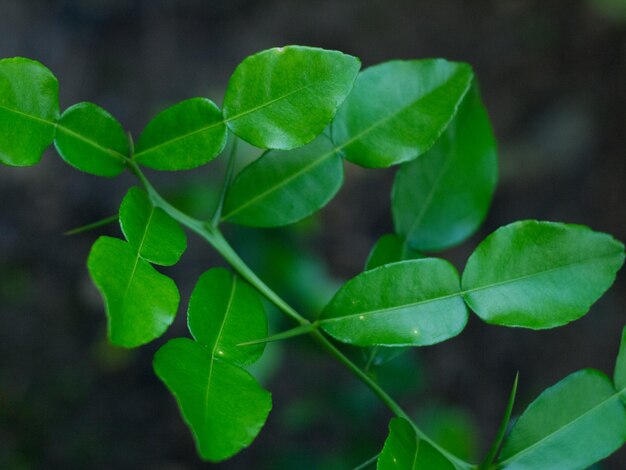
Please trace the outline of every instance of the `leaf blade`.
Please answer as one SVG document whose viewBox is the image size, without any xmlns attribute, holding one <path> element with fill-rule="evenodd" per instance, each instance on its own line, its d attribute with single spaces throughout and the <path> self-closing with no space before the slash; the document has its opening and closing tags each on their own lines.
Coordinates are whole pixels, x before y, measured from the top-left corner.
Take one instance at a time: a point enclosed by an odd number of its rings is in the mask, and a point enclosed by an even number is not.
<svg viewBox="0 0 626 470">
<path fill-rule="evenodd" d="M 287 150 L 298 147 L 312 141 L 326 127 L 349 92 L 360 67 L 360 60 L 340 52 L 301 46 L 287 46 L 265 50 L 248 57 L 236 68 L 229 82 L 224 100 L 224 116 L 230 130 L 256 147 Z"/>
<path fill-rule="evenodd" d="M 458 274 L 452 265 L 440 259 L 425 258 L 386 265 L 361 274 L 346 283 L 333 298 L 323 311 L 320 320 L 320 325 L 325 331 L 338 340 L 359 346 L 426 346 L 449 339 L 462 331 L 467 321 L 467 310 L 460 294 Z"/>
<path fill-rule="evenodd" d="M 581 317 L 600 296 L 609 288 L 624 260 L 623 245 L 608 235 L 592 231 L 586 227 L 557 223 L 527 220 L 514 223 L 498 229 L 484 240 L 469 258 L 462 279 L 464 297 L 470 307 L 487 323 L 535 329 L 551 328 L 562 325 Z"/>
<path fill-rule="evenodd" d="M 44 151 L 53 142 L 56 123 L 59 118 L 59 92 L 58 81 L 50 71 L 39 62 L 21 57 L 0 60 L 0 163 L 12 166 L 30 166 L 39 162 Z"/>
<path fill-rule="evenodd" d="M 343 150 L 348 160 L 361 166 L 375 168 L 386 167 L 414 159 L 431 148 L 455 114 L 458 106 L 469 88 L 473 75 L 470 67 L 465 64 L 449 62 L 440 59 L 406 61 L 390 61 L 368 68 L 359 74 L 352 92 L 339 110 L 333 124 L 334 143 Z"/>
</svg>

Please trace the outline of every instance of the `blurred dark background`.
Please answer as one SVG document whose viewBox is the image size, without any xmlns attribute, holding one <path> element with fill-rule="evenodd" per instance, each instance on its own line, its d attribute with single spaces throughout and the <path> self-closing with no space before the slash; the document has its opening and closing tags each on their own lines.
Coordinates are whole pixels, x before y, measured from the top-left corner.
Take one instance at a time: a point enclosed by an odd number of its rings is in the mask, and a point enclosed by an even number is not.
<svg viewBox="0 0 626 470">
<path fill-rule="evenodd" d="M 490 214 L 482 230 L 462 246 L 441 254 L 461 268 L 470 252 L 484 236 L 505 222 L 533 218 L 582 223 L 626 241 L 626 4 L 625 0 L 430 0 L 304 0 L 137 0 L 0 0 L 0 57 L 25 56 L 43 61 L 60 79 L 62 109 L 78 101 L 92 101 L 108 109 L 136 136 L 155 112 L 186 98 L 205 95 L 220 103 L 230 73 L 246 55 L 270 47 L 296 43 L 338 49 L 361 57 L 365 66 L 394 58 L 443 57 L 472 63 L 478 76 L 500 145 L 500 182 Z M 185 334 L 186 299 L 199 274 L 222 261 L 193 235 L 182 263 L 166 272 L 177 280 L 183 299 L 178 319 L 166 336 L 139 350 L 125 351 L 107 345 L 102 304 L 88 277 L 84 261 L 98 232 L 65 237 L 63 231 L 114 214 L 132 179 L 103 180 L 66 167 L 50 149 L 39 166 L 26 169 L 0 167 L 0 468 L 144 468 L 177 469 L 212 467 L 198 461 L 191 438 L 170 395 L 152 373 L 151 355 L 168 338 Z M 411 352 L 374 371 L 378 378 L 434 437 L 464 457 L 480 458 L 494 435 L 516 371 L 521 371 L 517 413 L 545 388 L 580 368 L 595 367 L 611 374 L 622 327 L 626 322 L 626 275 L 621 273 L 612 289 L 593 308 L 589 315 L 563 328 L 540 332 L 486 326 L 473 316 L 464 334 L 440 345 Z M 380 450 L 390 415 L 366 388 L 305 339 L 270 346 L 255 373 L 274 394 L 274 409 L 260 437 L 250 448 L 217 468 L 230 469 L 350 469 Z M 345 188 L 320 215 L 290 228 L 265 232 L 230 228 L 226 232 L 248 261 L 282 294 L 313 315 L 341 282 L 359 272 L 375 238 L 391 230 L 389 195 L 394 170 L 366 170 L 348 165 Z M 208 215 L 223 166 L 220 161 L 186 174 L 153 174 L 156 184 L 177 204 L 198 215 Z M 624 448 L 601 465 L 606 469 L 626 468 Z M 274 329 L 289 326 L 270 310 Z M 114 224 L 98 233 L 120 234 Z"/>
</svg>

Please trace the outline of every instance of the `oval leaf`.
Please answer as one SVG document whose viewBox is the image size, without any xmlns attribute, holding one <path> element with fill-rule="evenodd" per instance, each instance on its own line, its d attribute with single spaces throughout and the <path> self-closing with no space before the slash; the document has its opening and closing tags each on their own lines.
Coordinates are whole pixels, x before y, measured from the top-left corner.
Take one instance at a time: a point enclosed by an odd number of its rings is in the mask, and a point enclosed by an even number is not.
<svg viewBox="0 0 626 470">
<path fill-rule="evenodd" d="M 397 262 L 407 260 L 424 258 L 424 255 L 412 249 L 405 244 L 405 239 L 394 234 L 385 234 L 375 244 L 370 253 L 366 262 L 365 270 L 370 270 L 383 265 Z"/>
<path fill-rule="evenodd" d="M 235 179 L 229 189 L 225 202 L 223 220 L 250 226 L 263 227 L 270 227 L 286 225 L 299 221 L 325 206 L 339 190 L 343 182 L 343 161 L 327 137 L 321 136 L 309 145 L 290 151 L 269 151 L 244 169 Z"/>
<path fill-rule="evenodd" d="M 149 342 L 163 334 L 174 319 L 179 304 L 179 294 L 176 286 L 172 280 L 156 271 L 149 263 L 139 257 L 135 249 L 123 240 L 107 237 L 100 237 L 93 246 L 88 259 L 88 267 L 91 277 L 104 298 L 108 321 L 109 338 L 114 345 L 125 347 L 135 347 Z"/>
<path fill-rule="evenodd" d="M 121 205 L 119 215 L 121 228 L 130 245 L 136 249 L 141 257 L 153 263 L 166 266 L 170 266 L 176 264 L 186 249 L 186 235 L 178 223 L 161 209 L 154 206 L 151 202 L 146 192 L 139 188 L 133 187 L 128 192 Z"/>
<path fill-rule="evenodd" d="M 264 308 L 255 290 L 228 270 L 221 268 L 215 268 L 204 273 L 199 279 L 190 298 L 188 313 L 188 322 L 189 328 L 196 341 L 207 347 L 211 354 L 239 365 L 248 365 L 259 359 L 263 352 L 264 344 L 244 346 L 238 344 L 266 337 L 268 332 L 267 320 Z"/>
<path fill-rule="evenodd" d="M 626 437 L 626 412 L 613 388 L 609 379 L 599 371 L 591 370 L 582 370 L 567 377 L 552 387 L 546 390 L 527 408 L 514 425 L 509 436 L 505 442 L 500 457 L 500 463 L 504 468 L 512 470 L 547 468 L 575 470 L 583 469 L 608 456 L 622 446 Z"/>
<path fill-rule="evenodd" d="M 450 462 L 437 450 L 430 444 L 418 438 L 412 426 L 406 419 L 400 418 L 393 418 L 389 424 L 389 434 L 385 442 L 383 449 L 378 458 L 377 465 L 377 470 L 419 470 L 423 469 L 440 470 L 455 470 L 455 466 Z"/>
<path fill-rule="evenodd" d="M 246 58 L 235 70 L 229 82 L 224 100 L 224 116 L 230 129 L 238 136 L 257 147 L 286 150 L 306 144 L 319 135 L 334 116 L 337 109 L 349 93 L 360 67 L 360 60 L 340 52 L 300 46 L 288 46 L 266 50 Z"/>
<path fill-rule="evenodd" d="M 392 192 L 392 211 L 396 233 L 406 238 L 410 246 L 416 250 L 431 251 L 443 250 L 461 242 L 474 233 L 486 216 L 497 181 L 497 165 L 496 146 L 489 118 L 474 87 L 466 96 L 455 117 L 436 144 L 425 154 L 413 161 L 402 165 L 396 175 Z"/>
<path fill-rule="evenodd" d="M 30 166 L 39 162 L 44 151 L 53 142 L 55 125 L 59 117 L 58 81 L 48 69 L 38 62 L 24 58 L 0 59 L 0 162 L 12 166 Z"/>
<path fill-rule="evenodd" d="M 270 393 L 263 389 L 247 371 L 212 356 L 205 347 L 189 339 L 179 338 L 170 341 L 160 348 L 155 355 L 153 364 L 156 374 L 166 385 L 175 397 L 185 420 L 191 428 L 199 452 L 203 459 L 210 460 L 215 462 L 227 459 L 249 445 L 260 431 L 266 420 L 272 405 Z"/>
<path fill-rule="evenodd" d="M 109 113 L 97 105 L 90 103 L 79 103 L 65 110 L 59 121 L 55 136 L 55 145 L 59 154 L 69 164 L 82 171 L 99 176 L 108 177 L 113 177 L 122 173 L 125 167 L 125 160 L 129 153 L 129 147 L 128 138 L 119 122 Z"/>
<path fill-rule="evenodd" d="M 467 310 L 460 295 L 459 278 L 455 268 L 443 259 L 426 258 L 421 260 L 405 261 L 383 266 L 361 274 L 346 283 L 333 298 L 322 312 L 320 326 L 332 336 L 341 341 L 359 346 L 422 346 L 437 343 L 455 336 L 463 330 L 467 321 Z"/>
<path fill-rule="evenodd" d="M 499 325 L 540 329 L 556 327 L 572 321 L 584 315 L 590 307 L 612 285 L 616 272 L 624 262 L 624 246 L 609 235 L 592 231 L 586 227 L 575 225 L 530 220 L 517 222 L 498 229 L 484 240 L 472 254 L 465 269 L 462 282 L 465 298 L 471 308 L 486 322 Z"/>
<path fill-rule="evenodd" d="M 160 113 L 146 126 L 137 143 L 135 157 L 136 161 L 145 166 L 159 170 L 182 170 L 195 168 L 205 164 L 220 154 L 226 144 L 227 132 L 220 109 L 210 100 L 203 98 L 193 98 L 177 104 Z"/>
<path fill-rule="evenodd" d="M 368 68 L 359 74 L 352 92 L 338 112 L 333 124 L 333 135 L 335 144 L 342 148 L 348 160 L 365 167 L 386 167 L 414 159 L 431 148 L 454 116 L 458 107 L 470 86 L 473 75 L 471 68 L 466 64 L 450 62 L 440 59 L 392 61 Z"/>
</svg>

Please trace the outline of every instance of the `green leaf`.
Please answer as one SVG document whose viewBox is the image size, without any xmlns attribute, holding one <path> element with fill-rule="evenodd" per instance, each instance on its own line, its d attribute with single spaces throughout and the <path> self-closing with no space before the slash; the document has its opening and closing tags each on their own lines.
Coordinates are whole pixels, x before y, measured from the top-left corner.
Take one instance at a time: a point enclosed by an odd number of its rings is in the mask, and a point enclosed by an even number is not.
<svg viewBox="0 0 626 470">
<path fill-rule="evenodd" d="M 58 82 L 52 73 L 41 63 L 25 58 L 0 59 L 0 163 L 13 166 L 30 166 L 39 162 L 44 151 L 53 142 L 55 124 L 59 117 Z"/>
<path fill-rule="evenodd" d="M 288 46 L 266 50 L 248 57 L 235 70 L 229 82 L 224 99 L 224 114 L 228 127 L 238 136 L 257 147 L 286 150 L 304 145 L 319 135 L 334 116 L 338 108 L 349 93 L 360 67 L 360 60 L 340 52 L 300 46 Z"/>
<path fill-rule="evenodd" d="M 389 434 L 386 440 L 382 451 L 378 459 L 377 466 L 377 470 L 419 470 L 423 469 L 436 470 L 455 470 L 454 465 L 448 461 L 445 457 L 430 444 L 418 438 L 412 426 L 406 419 L 400 418 L 393 418 L 389 424 Z"/>
<path fill-rule="evenodd" d="M 504 444 L 500 458 L 500 465 L 509 470 L 514 470 L 545 468 L 566 469 L 570 470 L 583 469 L 608 456 L 622 446 L 626 438 L 626 413 L 609 379 L 601 372 L 589 369 L 576 372 L 545 391 L 529 406 L 516 422 Z"/>
<path fill-rule="evenodd" d="M 122 230 L 129 243 L 138 251 L 140 256 L 150 262 L 161 265 L 168 266 L 176 264 L 186 249 L 186 235 L 178 223 L 161 209 L 154 206 L 145 191 L 134 186 L 129 190 L 120 207 L 119 217 Z"/>
<path fill-rule="evenodd" d="M 396 232 L 405 237 L 412 248 L 424 251 L 435 251 L 448 248 L 461 242 L 474 233 L 486 216 L 497 181 L 497 164 L 496 145 L 488 115 L 481 102 L 477 89 L 473 88 L 465 97 L 455 117 L 436 144 L 421 157 L 401 166 L 396 176 L 392 192 L 392 211 Z"/>
<path fill-rule="evenodd" d="M 626 389 L 626 326 L 622 332 L 622 333 L 619 351 L 616 362 L 614 373 L 614 385 L 617 390 L 622 390 Z M 626 395 L 622 395 L 622 399 L 626 402 Z"/>
<path fill-rule="evenodd" d="M 385 234 L 376 243 L 372 249 L 367 259 L 365 269 L 370 270 L 383 265 L 393 263 L 399 261 L 424 258 L 424 255 L 412 249 L 405 244 L 405 239 L 394 234 Z"/>
<path fill-rule="evenodd" d="M 322 312 L 320 325 L 325 331 L 338 340 L 358 346 L 421 346 L 434 344 L 455 336 L 463 330 L 467 321 L 467 311 L 460 294 L 458 274 L 453 266 L 444 260 L 432 258 L 405 261 L 387 265 L 362 273 L 345 284 L 333 298 Z"/>
<path fill-rule="evenodd" d="M 269 151 L 244 169 L 235 179 L 229 189 L 225 202 L 223 220 L 245 225 L 261 227 L 271 227 L 285 225 L 299 221 L 325 206 L 335 195 L 343 183 L 343 161 L 328 138 L 322 135 L 308 145 L 291 151 Z"/>
<path fill-rule="evenodd" d="M 268 328 L 265 310 L 255 290 L 228 270 L 221 268 L 214 268 L 204 273 L 199 279 L 191 295 L 188 312 L 188 322 L 189 328 L 196 341 L 208 348 L 210 354 L 238 365 L 246 365 L 256 362 L 263 353 L 264 343 L 253 346 L 239 346 L 239 344 L 267 336 Z"/>
<path fill-rule="evenodd" d="M 392 61 L 368 68 L 359 74 L 352 92 L 338 112 L 333 124 L 334 143 L 343 150 L 348 160 L 365 167 L 386 167 L 414 159 L 431 148 L 454 116 L 458 107 L 469 88 L 473 77 L 472 69 L 466 64 L 450 62 L 440 59 Z"/>
<path fill-rule="evenodd" d="M 271 394 L 262 388 L 254 378 L 247 371 L 211 355 L 205 346 L 185 338 L 179 338 L 170 341 L 160 348 L 155 355 L 153 364 L 155 372 L 176 398 L 184 419 L 191 428 L 199 452 L 203 459 L 216 462 L 227 459 L 249 445 L 260 431 L 272 407 Z"/>
<path fill-rule="evenodd" d="M 113 177 L 122 173 L 125 167 L 125 159 L 129 153 L 129 147 L 128 138 L 120 123 L 109 113 L 97 105 L 90 103 L 79 103 L 65 110 L 59 121 L 55 136 L 55 145 L 60 156 L 69 164 L 82 171 L 99 176 L 108 177 Z"/>
<path fill-rule="evenodd" d="M 583 226 L 530 220 L 517 222 L 498 229 L 484 240 L 470 257 L 464 272 L 462 282 L 465 298 L 469 306 L 486 322 L 499 325 L 537 329 L 551 328 L 565 324 L 584 315 L 590 307 L 612 285 L 616 272 L 624 262 L 624 246 L 609 235 L 593 231 Z"/>
<path fill-rule="evenodd" d="M 177 104 L 160 113 L 146 126 L 137 143 L 135 156 L 135 160 L 142 165 L 159 170 L 182 170 L 195 168 L 205 164 L 221 153 L 227 141 L 227 130 L 219 107 L 206 98 L 192 98 Z"/>
<path fill-rule="evenodd" d="M 174 319 L 179 304 L 179 294 L 176 286 L 172 280 L 156 271 L 149 263 L 139 257 L 136 250 L 126 242 L 118 239 L 103 236 L 98 239 L 92 248 L 87 263 L 91 277 L 104 298 L 108 321 L 109 338 L 114 345 L 125 347 L 135 347 L 149 342 L 163 334 Z"/>
</svg>

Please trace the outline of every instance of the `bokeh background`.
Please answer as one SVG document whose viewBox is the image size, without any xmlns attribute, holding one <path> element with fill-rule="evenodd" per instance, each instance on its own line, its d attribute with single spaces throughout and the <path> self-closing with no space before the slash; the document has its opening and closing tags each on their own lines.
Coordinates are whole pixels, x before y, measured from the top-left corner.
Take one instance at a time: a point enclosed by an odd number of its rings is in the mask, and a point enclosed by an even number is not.
<svg viewBox="0 0 626 470">
<path fill-rule="evenodd" d="M 155 112 L 186 98 L 205 95 L 220 103 L 231 71 L 246 55 L 270 47 L 295 43 L 338 49 L 361 57 L 365 66 L 395 58 L 443 57 L 473 64 L 499 141 L 500 181 L 492 209 L 483 228 L 464 245 L 441 254 L 460 268 L 475 245 L 496 227 L 519 219 L 532 218 L 582 223 L 626 241 L 626 2 L 622 0 L 342 0 L 64 0 L 0 0 L 0 57 L 27 56 L 45 63 L 60 79 L 62 109 L 78 101 L 92 101 L 108 109 L 136 135 Z M 39 166 L 26 169 L 0 168 L 0 468 L 119 468 L 188 469 L 212 467 L 199 461 L 173 399 L 153 374 L 150 361 L 155 350 L 168 338 L 185 334 L 186 300 L 199 274 L 222 261 L 193 235 L 182 263 L 166 272 L 177 280 L 183 299 L 178 319 L 166 336 L 139 350 L 127 351 L 108 346 L 102 304 L 88 277 L 84 261 L 98 232 L 66 237 L 63 231 L 114 214 L 132 178 L 105 180 L 78 172 L 65 165 L 50 149 Z M 545 388 L 578 369 L 592 366 L 611 373 L 622 327 L 626 324 L 626 275 L 621 272 L 614 286 L 586 317 L 563 328 L 540 332 L 486 326 L 473 316 L 463 335 L 437 346 L 412 351 L 373 371 L 379 380 L 434 437 L 464 457 L 479 458 L 494 435 L 516 371 L 521 371 L 517 413 Z M 255 444 L 217 469 L 350 469 L 376 453 L 383 446 L 389 414 L 366 388 L 305 339 L 270 346 L 255 373 L 274 394 L 274 410 Z M 261 231 L 227 228 L 227 233 L 246 259 L 285 297 L 313 316 L 342 281 L 359 273 L 375 238 L 391 230 L 389 195 L 394 170 L 364 170 L 349 164 L 345 186 L 335 200 L 316 217 L 284 230 Z M 220 161 L 186 174 L 152 174 L 158 186 L 179 206 L 200 215 L 209 214 L 223 166 Z M 622 449 L 598 468 L 626 469 L 626 450 Z M 113 224 L 98 231 L 102 234 L 120 235 Z M 288 326 L 270 311 L 274 329 Z M 252 149 L 243 149 L 249 159 L 256 155 Z"/>
</svg>

